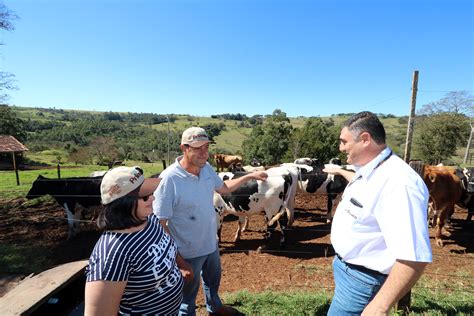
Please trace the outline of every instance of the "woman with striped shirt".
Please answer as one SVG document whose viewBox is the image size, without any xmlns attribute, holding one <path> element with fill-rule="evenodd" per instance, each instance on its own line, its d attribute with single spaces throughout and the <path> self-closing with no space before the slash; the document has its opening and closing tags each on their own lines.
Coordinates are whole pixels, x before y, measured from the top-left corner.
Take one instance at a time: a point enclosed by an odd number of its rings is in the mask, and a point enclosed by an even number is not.
<svg viewBox="0 0 474 316">
<path fill-rule="evenodd" d="M 144 180 L 143 171 L 138 167 L 118 167 L 106 173 L 101 184 L 101 196 L 104 207 L 98 218 L 97 223 L 100 228 L 105 230 L 96 244 L 89 260 L 87 271 L 87 280 L 85 290 L 85 315 L 134 315 L 138 314 L 157 315 L 170 315 L 177 314 L 182 300 L 183 277 L 177 264 L 177 250 L 175 242 L 163 229 L 158 220 L 152 213 L 153 192 L 157 185 L 159 179 Z"/>
</svg>

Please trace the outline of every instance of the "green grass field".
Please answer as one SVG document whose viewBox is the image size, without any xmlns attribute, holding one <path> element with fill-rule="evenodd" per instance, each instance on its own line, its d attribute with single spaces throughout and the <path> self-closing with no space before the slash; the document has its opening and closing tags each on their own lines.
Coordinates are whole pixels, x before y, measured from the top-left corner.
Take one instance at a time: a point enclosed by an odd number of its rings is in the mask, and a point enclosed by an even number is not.
<svg viewBox="0 0 474 316">
<path fill-rule="evenodd" d="M 18 171 L 20 185 L 17 185 L 16 179 L 16 175 L 14 171 L 0 171 L 0 193 L 1 198 L 13 199 L 14 198 L 26 196 L 34 180 L 40 175 L 50 178 L 58 178 L 58 171 L 56 167 L 51 167 L 47 169 L 33 170 L 22 170 Z M 66 165 L 60 167 L 60 174 L 61 178 L 72 177 L 88 177 L 92 171 L 107 170 L 106 166 L 87 165 L 75 167 L 77 166 Z M 130 166 L 139 166 L 145 171 L 145 177 L 161 172 L 163 169 L 161 162 L 157 163 L 147 163 L 132 161 L 125 161 L 125 165 Z"/>
<path fill-rule="evenodd" d="M 332 295 L 332 290 L 326 290 L 316 291 L 312 290 L 306 291 L 303 290 L 299 291 L 267 291 L 259 293 L 253 293 L 246 291 L 242 291 L 224 294 L 224 301 L 247 315 L 326 315 L 329 307 Z M 466 292 L 463 286 L 454 284 L 449 285 L 443 284 L 440 286 L 447 286 L 443 291 L 435 290 L 441 285 L 438 283 L 434 284 L 434 280 L 428 280 L 427 276 L 422 278 L 412 291 L 411 298 L 411 306 L 409 315 L 473 315 L 474 307 L 474 298 L 470 292 Z M 404 315 L 401 311 L 396 312 L 393 308 L 389 315 Z M 426 287 L 427 283 L 431 283 L 431 287 Z"/>
</svg>

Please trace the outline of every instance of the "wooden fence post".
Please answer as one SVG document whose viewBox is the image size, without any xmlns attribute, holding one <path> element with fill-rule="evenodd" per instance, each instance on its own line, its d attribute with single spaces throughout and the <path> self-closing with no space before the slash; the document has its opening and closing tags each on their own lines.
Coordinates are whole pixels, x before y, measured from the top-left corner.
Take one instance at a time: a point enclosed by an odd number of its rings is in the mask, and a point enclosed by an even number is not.
<svg viewBox="0 0 474 316">
<path fill-rule="evenodd" d="M 12 152 L 13 158 L 13 167 L 15 172 L 17 185 L 19 186 L 20 185 L 19 178 L 18 170 L 16 164 L 16 160 L 15 153 L 14 151 Z"/>
</svg>

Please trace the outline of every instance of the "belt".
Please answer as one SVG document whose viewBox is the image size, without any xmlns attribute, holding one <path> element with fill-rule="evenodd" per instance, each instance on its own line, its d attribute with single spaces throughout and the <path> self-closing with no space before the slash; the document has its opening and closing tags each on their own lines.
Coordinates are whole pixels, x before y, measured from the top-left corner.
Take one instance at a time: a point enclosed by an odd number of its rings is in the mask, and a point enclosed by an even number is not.
<svg viewBox="0 0 474 316">
<path fill-rule="evenodd" d="M 375 270 L 373 270 L 363 266 L 350 263 L 347 262 L 343 260 L 343 259 L 340 255 L 336 253 L 336 256 L 339 260 L 352 269 L 356 270 L 360 272 L 368 274 L 374 276 L 382 276 L 386 277 L 387 275 Z"/>
</svg>

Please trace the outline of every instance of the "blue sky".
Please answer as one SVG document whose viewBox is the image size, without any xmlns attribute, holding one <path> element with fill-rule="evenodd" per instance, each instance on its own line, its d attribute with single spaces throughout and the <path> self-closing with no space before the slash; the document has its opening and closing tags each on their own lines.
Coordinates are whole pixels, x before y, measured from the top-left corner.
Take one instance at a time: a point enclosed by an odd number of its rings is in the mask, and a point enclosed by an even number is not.
<svg viewBox="0 0 474 316">
<path fill-rule="evenodd" d="M 320 116 L 365 110 L 381 113 L 400 115 L 409 115 L 413 70 L 420 70 L 417 107 L 440 99 L 449 91 L 469 90 L 473 94 L 473 0 L 373 0 L 369 1 L 317 0 L 170 0 L 166 1 L 138 0 L 3 0 L 4 4 L 20 17 L 13 32 L 1 32 L 0 69 L 15 74 L 19 90 L 10 93 L 10 105 L 103 111 L 189 114 L 203 116 L 226 113 L 269 114 L 279 108 L 290 116 Z"/>
</svg>

